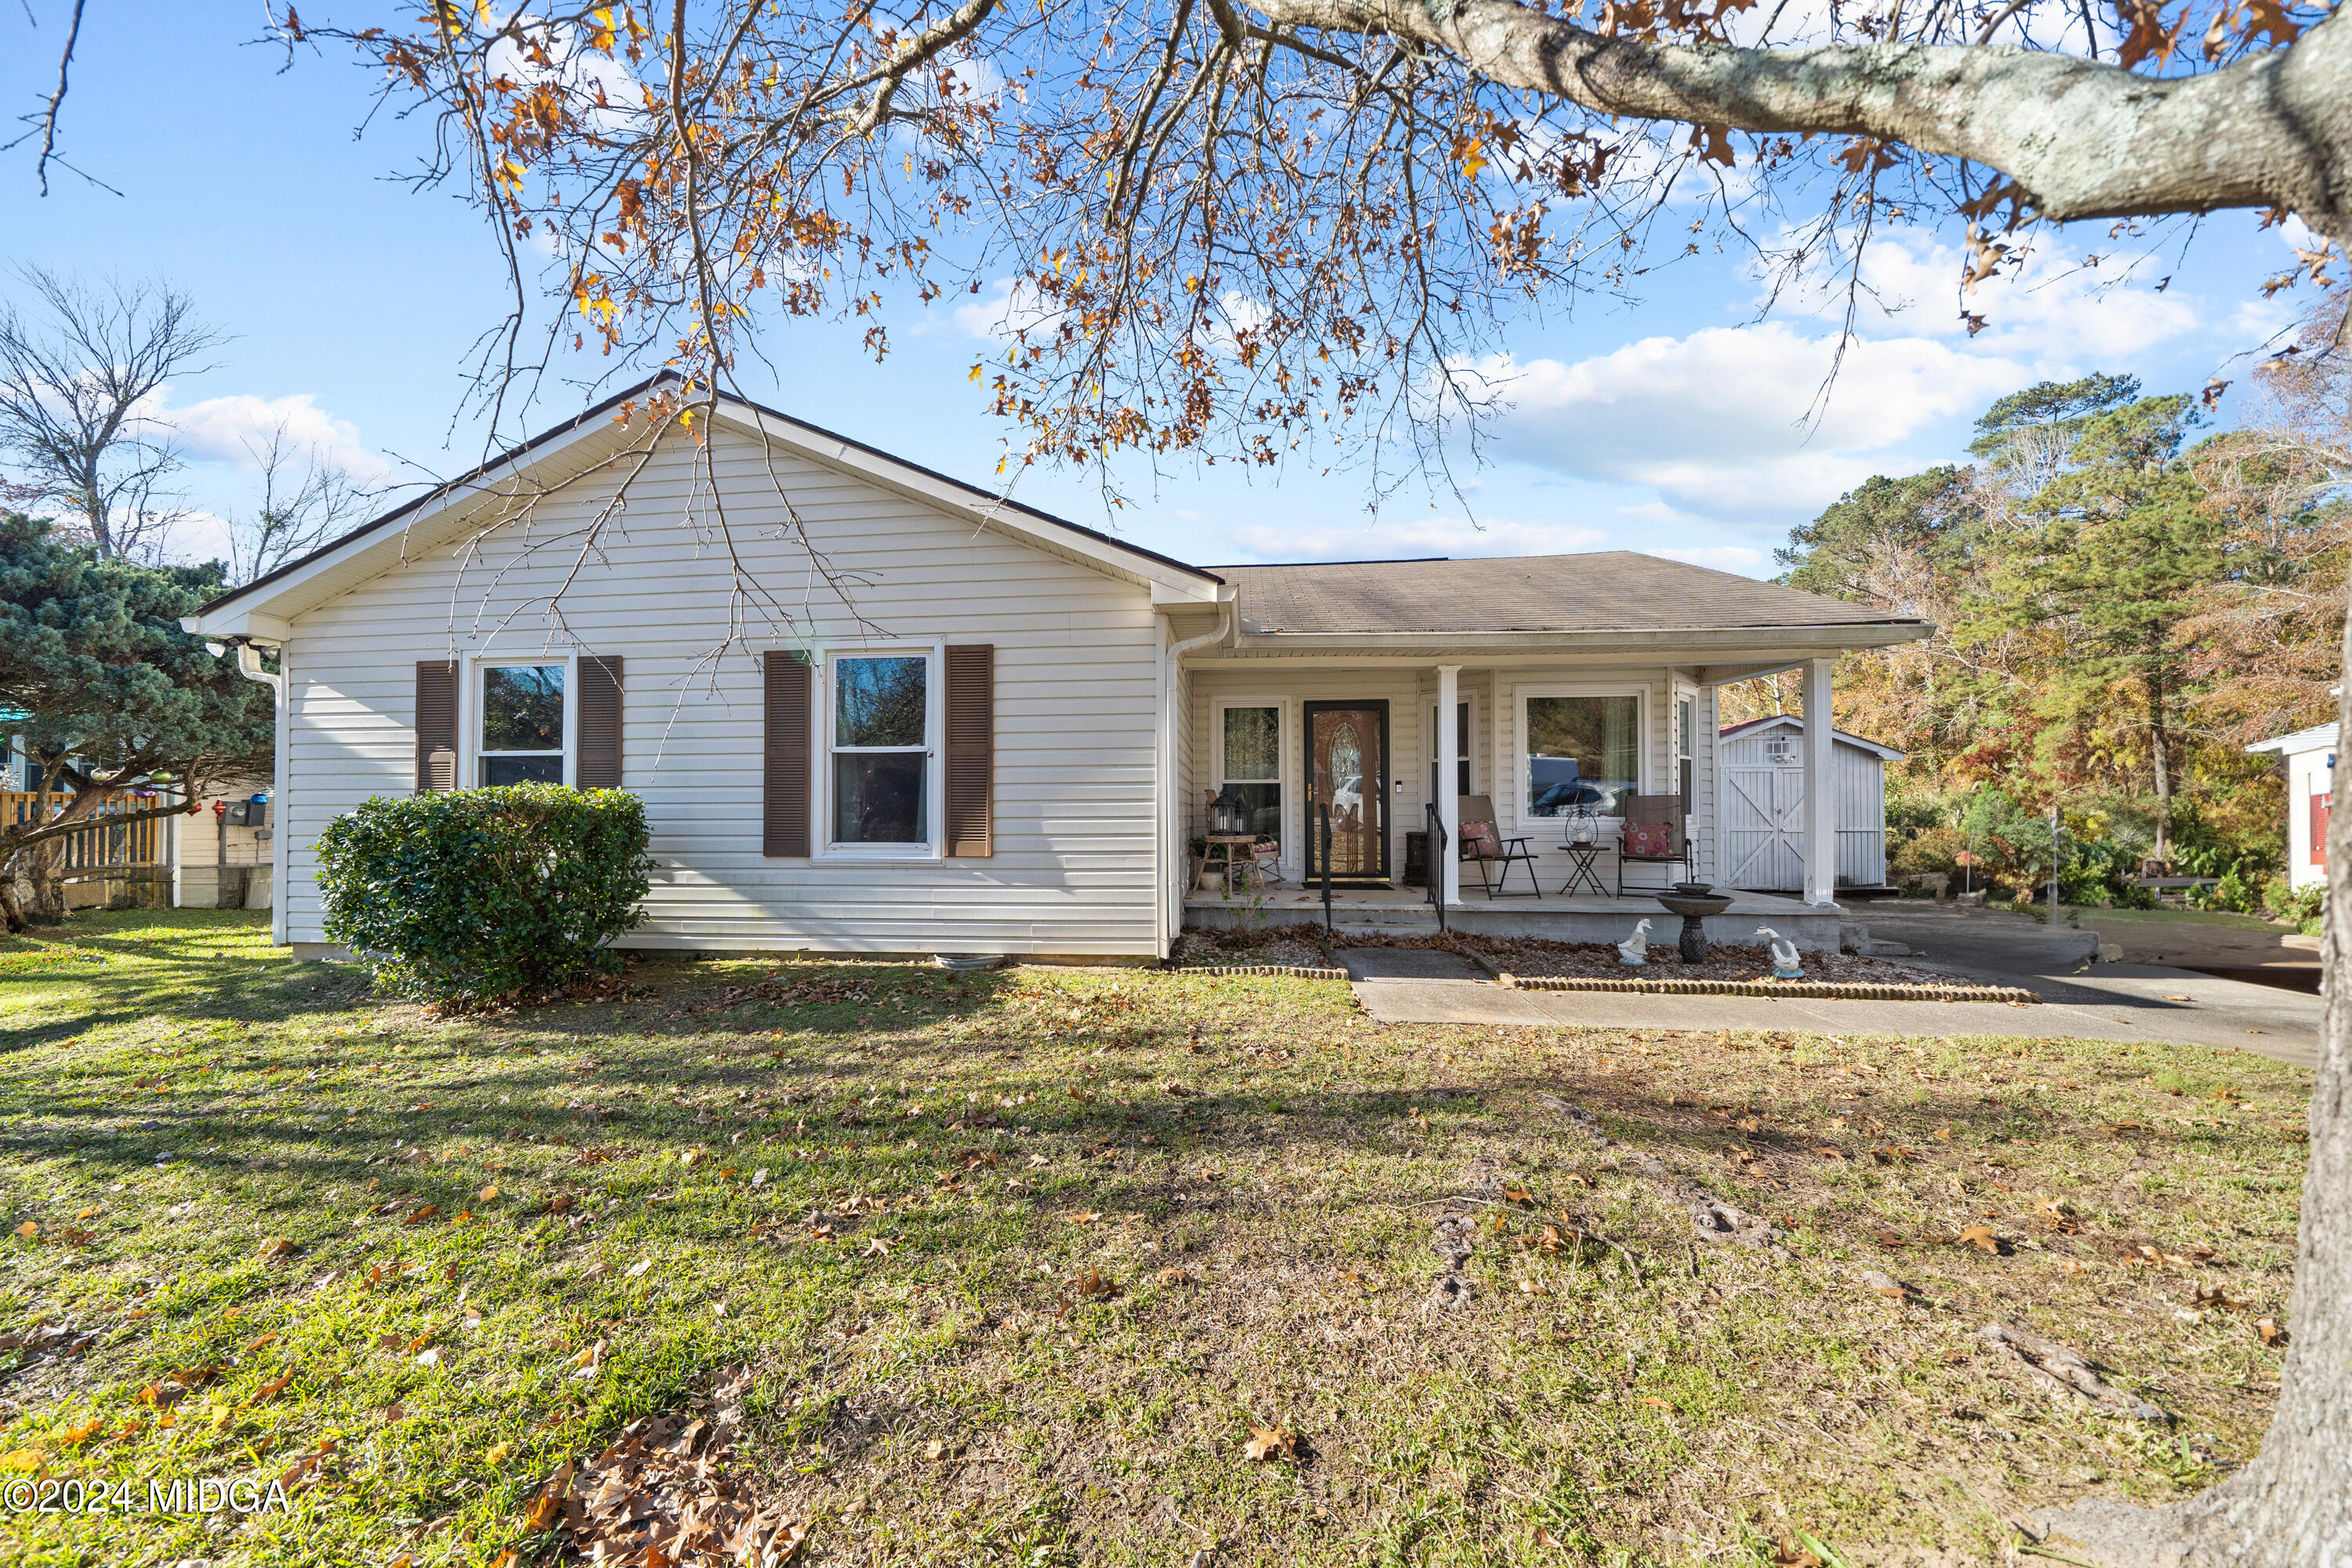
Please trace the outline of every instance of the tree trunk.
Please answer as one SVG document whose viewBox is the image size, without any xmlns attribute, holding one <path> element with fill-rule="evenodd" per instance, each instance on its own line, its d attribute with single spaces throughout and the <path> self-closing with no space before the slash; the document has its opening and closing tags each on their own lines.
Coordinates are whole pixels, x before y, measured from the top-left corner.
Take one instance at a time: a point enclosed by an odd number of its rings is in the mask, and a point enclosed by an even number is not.
<svg viewBox="0 0 2352 1568">
<path fill-rule="evenodd" d="M 2164 674 L 2160 642 L 2150 650 L 2144 679 L 2150 728 L 2155 794 L 2158 812 L 2154 854 L 2168 871 L 2171 850 L 2170 816 L 2172 795 L 2168 730 L 2166 720 Z"/>
<path fill-rule="evenodd" d="M 2328 879 L 2322 935 L 2326 998 L 2309 1128 L 2309 1163 L 2303 1196 L 2290 1326 L 2279 1405 L 2258 1457 L 2237 1475 L 2183 1503 L 2153 1510 L 2094 1498 L 2044 1518 L 2058 1538 L 2074 1542 L 2107 1568 L 2339 1568 L 2352 1562 L 2352 991 L 2346 965 L 2352 958 L 2352 811 L 2330 816 L 2326 844 Z M 2339 723 L 2352 734 L 2352 619 L 2346 626 Z M 2352 752 L 2339 749 L 2331 787 L 2340 792 L 2352 781 Z"/>
</svg>

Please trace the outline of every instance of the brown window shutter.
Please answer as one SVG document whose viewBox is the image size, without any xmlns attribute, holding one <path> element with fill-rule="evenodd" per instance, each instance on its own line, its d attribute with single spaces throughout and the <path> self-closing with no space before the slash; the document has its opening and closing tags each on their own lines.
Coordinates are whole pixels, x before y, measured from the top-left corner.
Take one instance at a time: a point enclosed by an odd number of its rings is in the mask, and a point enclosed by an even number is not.
<svg viewBox="0 0 2352 1568">
<path fill-rule="evenodd" d="M 454 661 L 418 661 L 415 666 L 415 788 L 418 793 L 451 791 L 456 787 L 458 664 Z"/>
<path fill-rule="evenodd" d="M 623 658 L 619 656 L 583 656 L 579 660 L 579 697 L 576 787 L 586 789 L 622 787 L 622 751 Z"/>
<path fill-rule="evenodd" d="M 764 654 L 764 758 L 763 856 L 772 858 L 806 858 L 810 852 L 813 670 L 801 655 L 793 652 L 771 651 Z"/>
<path fill-rule="evenodd" d="M 945 793 L 946 853 L 953 857 L 987 857 L 992 855 L 993 645 L 961 645 L 946 648 L 946 763 Z"/>
</svg>

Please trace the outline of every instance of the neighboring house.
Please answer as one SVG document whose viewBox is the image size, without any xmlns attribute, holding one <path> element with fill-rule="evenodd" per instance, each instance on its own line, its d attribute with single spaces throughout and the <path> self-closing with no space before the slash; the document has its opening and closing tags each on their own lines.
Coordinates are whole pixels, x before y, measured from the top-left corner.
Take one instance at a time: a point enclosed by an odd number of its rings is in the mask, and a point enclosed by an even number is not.
<svg viewBox="0 0 2352 1568">
<path fill-rule="evenodd" d="M 1186 918 L 1187 839 L 1203 831 L 1203 796 L 1234 783 L 1293 877 L 1317 873 L 1316 806 L 1338 805 L 1332 870 L 1367 896 L 1419 899 L 1390 889 L 1448 756 L 1458 789 L 1495 797 L 1503 830 L 1533 836 L 1547 885 L 1566 876 L 1557 792 L 1567 763 L 1609 799 L 1691 786 L 1700 875 L 1717 875 L 1714 692 L 1722 683 L 1797 668 L 1818 711 L 1838 653 L 1924 637 L 1921 621 L 1625 552 L 1522 559 L 1199 568 L 1026 508 L 751 404 L 724 400 L 715 428 L 669 435 L 648 456 L 615 399 L 469 476 L 215 602 L 186 624 L 205 636 L 276 645 L 283 669 L 276 779 L 276 935 L 302 948 L 323 942 L 314 844 L 328 822 L 374 795 L 534 778 L 628 788 L 646 802 L 656 869 L 636 947 L 1160 956 Z M 1812 939 L 1833 942 L 1832 837 L 1824 823 L 1804 856 Z M 582 537 L 628 474 L 625 510 L 585 555 Z M 697 482 L 715 473 L 729 536 Z M 1459 801 L 1447 790 L 1434 803 L 1454 833 Z M 1806 766 L 1829 771 L 1827 744 L 1806 747 Z"/>
<path fill-rule="evenodd" d="M 1727 727 L 1720 731 L 1717 754 L 1722 779 L 1723 884 L 1733 889 L 1770 890 L 1800 889 L 1803 883 L 1805 771 L 1802 764 L 1804 718 L 1781 714 Z M 1834 792 L 1835 886 L 1879 889 L 1886 882 L 1885 764 L 1904 758 L 1899 751 L 1842 731 L 1832 731 L 1831 777 Z"/>
<path fill-rule="evenodd" d="M 2282 759 L 2286 779 L 2288 848 L 2286 872 L 2292 888 L 2323 884 L 2326 880 L 2325 847 L 2339 725 L 2330 722 L 2247 747 L 2250 752 L 2276 754 Z"/>
<path fill-rule="evenodd" d="M 272 907 L 274 830 L 268 784 L 254 783 L 199 798 L 194 812 L 172 819 L 177 826 L 171 841 L 173 903 L 180 908 L 267 909 Z"/>
</svg>

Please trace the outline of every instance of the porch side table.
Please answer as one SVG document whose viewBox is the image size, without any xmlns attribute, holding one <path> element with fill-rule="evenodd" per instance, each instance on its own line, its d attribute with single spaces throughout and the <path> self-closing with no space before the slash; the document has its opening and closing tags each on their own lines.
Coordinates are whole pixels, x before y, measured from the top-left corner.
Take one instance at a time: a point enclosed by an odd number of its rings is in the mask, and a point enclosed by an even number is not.
<svg viewBox="0 0 2352 1568">
<path fill-rule="evenodd" d="M 1234 889 L 1234 873 L 1237 864 L 1249 862 L 1248 848 L 1255 843 L 1256 835 L 1207 835 L 1206 843 L 1210 852 L 1223 847 L 1223 856 L 1213 859 L 1204 854 L 1202 870 L 1203 878 L 1213 870 L 1221 869 L 1223 875 L 1225 896 L 1231 898 Z"/>
<path fill-rule="evenodd" d="M 1587 885 L 1597 894 L 1608 896 L 1608 888 L 1599 880 L 1596 868 L 1598 859 L 1608 847 L 1599 842 L 1586 843 L 1570 842 L 1561 847 L 1570 860 L 1570 873 L 1560 891 L 1561 896 L 1572 895 L 1580 884 Z"/>
</svg>

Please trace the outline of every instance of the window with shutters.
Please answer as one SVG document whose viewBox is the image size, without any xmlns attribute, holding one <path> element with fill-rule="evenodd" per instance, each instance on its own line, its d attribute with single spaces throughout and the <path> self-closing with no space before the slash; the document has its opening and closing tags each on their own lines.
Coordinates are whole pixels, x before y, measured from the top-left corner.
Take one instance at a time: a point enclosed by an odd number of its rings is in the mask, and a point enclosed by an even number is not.
<svg viewBox="0 0 2352 1568">
<path fill-rule="evenodd" d="M 934 720 L 940 705 L 933 689 L 936 660 L 930 653 L 835 656 L 828 664 L 830 694 L 827 708 L 828 842 L 835 847 L 928 848 L 936 841 L 933 817 L 939 796 Z"/>
<path fill-rule="evenodd" d="M 532 782 L 566 783 L 568 662 L 482 662 L 477 666 L 475 750 L 478 784 L 487 787 Z"/>
</svg>

